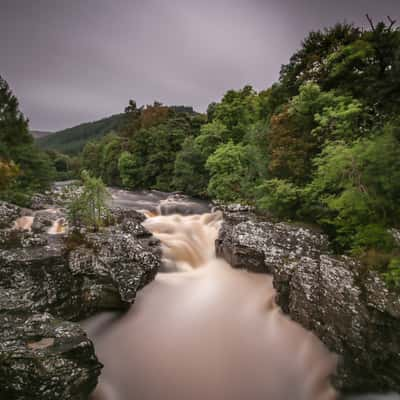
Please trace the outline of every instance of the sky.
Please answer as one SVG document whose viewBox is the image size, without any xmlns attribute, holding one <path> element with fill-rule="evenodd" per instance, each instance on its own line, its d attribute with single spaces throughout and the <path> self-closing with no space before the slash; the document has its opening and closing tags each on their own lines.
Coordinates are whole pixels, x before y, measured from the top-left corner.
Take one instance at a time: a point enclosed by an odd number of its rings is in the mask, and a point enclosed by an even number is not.
<svg viewBox="0 0 400 400">
<path fill-rule="evenodd" d="M 55 131 L 122 112 L 130 99 L 135 99 L 138 105 L 151 104 L 155 100 L 171 105 L 190 105 L 199 111 L 205 111 L 210 102 L 219 100 L 227 90 L 241 88 L 248 83 L 258 90 L 265 89 L 278 79 L 280 68 L 300 46 L 308 32 L 345 21 L 367 26 L 366 12 L 376 21 L 389 15 L 400 22 L 400 0 L 148 0 L 0 0 L 0 75 L 6 79 L 19 100 L 21 109 L 29 119 L 31 129 Z"/>
</svg>

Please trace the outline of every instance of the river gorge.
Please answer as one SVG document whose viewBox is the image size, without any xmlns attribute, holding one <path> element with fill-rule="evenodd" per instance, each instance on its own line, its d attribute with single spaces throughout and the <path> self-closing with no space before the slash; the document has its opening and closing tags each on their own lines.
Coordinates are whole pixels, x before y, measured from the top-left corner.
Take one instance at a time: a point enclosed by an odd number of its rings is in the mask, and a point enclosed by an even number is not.
<svg viewBox="0 0 400 400">
<path fill-rule="evenodd" d="M 100 233 L 86 233 L 83 242 L 76 243 L 69 238 L 63 206 L 49 198 L 41 198 L 35 212 L 2 203 L 2 214 L 0 263 L 1 317 L 5 328 L 0 339 L 0 382 L 5 398 L 85 399 L 99 382 L 90 400 L 223 399 L 336 399 L 340 392 L 396 391 L 400 384 L 397 373 L 399 306 L 374 275 L 360 282 L 352 260 L 340 259 L 333 255 L 324 236 L 307 228 L 263 220 L 243 206 L 216 206 L 177 193 L 171 194 L 154 191 L 134 193 L 111 188 L 114 224 Z M 20 385 L 21 370 L 28 376 L 26 388 Z M 29 397 L 31 386 L 38 387 L 38 397 Z M 381 398 L 364 394 L 363 399 Z M 40 373 L 39 365 L 46 370 L 46 374 Z M 385 398 L 399 399 L 395 394 Z"/>
</svg>

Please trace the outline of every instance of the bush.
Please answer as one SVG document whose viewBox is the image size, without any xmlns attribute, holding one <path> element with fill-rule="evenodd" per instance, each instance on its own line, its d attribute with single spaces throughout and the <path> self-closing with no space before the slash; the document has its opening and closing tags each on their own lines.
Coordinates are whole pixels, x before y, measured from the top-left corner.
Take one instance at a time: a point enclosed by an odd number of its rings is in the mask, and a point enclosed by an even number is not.
<svg viewBox="0 0 400 400">
<path fill-rule="evenodd" d="M 388 265 L 387 272 L 383 274 L 385 281 L 390 285 L 400 288 L 400 257 L 393 257 Z"/>
<path fill-rule="evenodd" d="M 110 195 L 106 187 L 100 178 L 91 177 L 85 169 L 81 175 L 83 186 L 82 191 L 77 193 L 74 199 L 67 205 L 68 213 L 68 217 L 73 226 L 82 225 L 88 228 L 96 231 L 100 229 L 109 218 L 109 209 L 107 205 L 107 200 L 109 199 Z"/>
<path fill-rule="evenodd" d="M 272 179 L 266 181 L 257 188 L 258 195 L 257 206 L 260 210 L 269 212 L 279 217 L 284 217 L 295 218 L 301 202 L 301 189 L 288 181 L 277 179 Z"/>
</svg>

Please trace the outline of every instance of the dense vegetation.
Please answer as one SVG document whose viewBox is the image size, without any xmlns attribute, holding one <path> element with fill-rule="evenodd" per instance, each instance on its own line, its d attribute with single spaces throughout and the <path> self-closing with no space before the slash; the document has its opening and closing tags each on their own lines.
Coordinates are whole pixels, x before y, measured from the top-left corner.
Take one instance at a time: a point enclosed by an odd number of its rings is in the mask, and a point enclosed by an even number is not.
<svg viewBox="0 0 400 400">
<path fill-rule="evenodd" d="M 38 138 L 37 141 L 38 145 L 43 149 L 47 149 L 66 154 L 73 155 L 79 153 L 83 148 L 86 142 L 90 140 L 100 139 L 112 130 L 119 130 L 123 123 L 124 114 L 118 114 L 97 121 L 81 124 L 77 126 L 53 133 L 50 135 Z"/>
<path fill-rule="evenodd" d="M 126 126 L 117 134 L 110 134 L 100 141 L 88 143 L 83 150 L 83 165 L 110 184 L 122 185 L 131 188 L 155 188 L 163 190 L 180 190 L 193 195 L 210 197 L 229 202 L 243 202 L 256 205 L 260 211 L 281 218 L 318 224 L 330 235 L 338 251 L 346 251 L 361 256 L 368 263 L 380 268 L 390 266 L 389 281 L 400 268 L 399 252 L 388 228 L 400 226 L 400 43 L 400 32 L 390 19 L 388 24 L 370 22 L 370 29 L 364 30 L 348 24 L 339 24 L 323 31 L 311 32 L 287 65 L 282 66 L 279 82 L 258 93 L 249 86 L 227 92 L 219 103 L 210 104 L 206 116 L 180 115 L 157 103 L 139 110 L 133 101 L 126 111 Z"/>
<path fill-rule="evenodd" d="M 55 170 L 48 155 L 38 149 L 35 145 L 32 137 L 28 130 L 28 122 L 20 111 L 17 98 L 13 95 L 6 81 L 0 77 L 0 198 L 5 199 L 21 204 L 28 204 L 32 193 L 46 189 L 55 176 Z"/>
<path fill-rule="evenodd" d="M 60 134 L 40 140 L 59 141 L 58 150 L 75 152 L 86 142 L 79 160 L 56 153 L 48 153 L 59 173 L 74 175 L 82 167 L 109 185 L 119 185 L 130 189 L 151 188 L 168 191 L 179 190 L 194 195 L 227 201 L 254 204 L 262 212 L 283 219 L 317 224 L 330 236 L 338 251 L 359 255 L 367 264 L 384 270 L 389 281 L 400 282 L 400 251 L 388 229 L 400 227 L 400 32 L 390 17 L 388 22 L 375 24 L 370 20 L 370 29 L 363 30 L 348 24 L 338 24 L 332 28 L 310 33 L 287 65 L 282 66 L 279 81 L 267 89 L 257 93 L 251 86 L 228 91 L 219 102 L 210 104 L 205 115 L 196 113 L 190 108 L 167 107 L 159 103 L 140 108 L 131 100 L 123 115 L 111 117 L 119 119 L 118 125 L 99 129 L 89 124 L 73 135 L 74 145 L 63 144 Z M 3 145 L 1 167 L 6 181 L 15 180 L 24 165 L 15 154 L 5 154 Z M 26 122 L 18 113 L 14 125 L 26 136 Z"/>
</svg>

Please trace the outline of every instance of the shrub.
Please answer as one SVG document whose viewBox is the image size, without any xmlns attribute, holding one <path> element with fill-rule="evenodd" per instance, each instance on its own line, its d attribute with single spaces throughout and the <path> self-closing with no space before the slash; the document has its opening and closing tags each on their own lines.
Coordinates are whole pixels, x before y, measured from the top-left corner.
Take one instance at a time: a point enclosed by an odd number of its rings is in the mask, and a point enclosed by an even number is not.
<svg viewBox="0 0 400 400">
<path fill-rule="evenodd" d="M 98 230 L 107 220 L 109 216 L 109 209 L 107 205 L 107 200 L 109 199 L 110 195 L 106 187 L 100 178 L 91 177 L 88 172 L 84 170 L 81 174 L 81 177 L 83 185 L 82 191 L 77 193 L 73 199 L 67 206 L 69 219 L 73 225 L 83 225 L 89 229 Z"/>
</svg>

